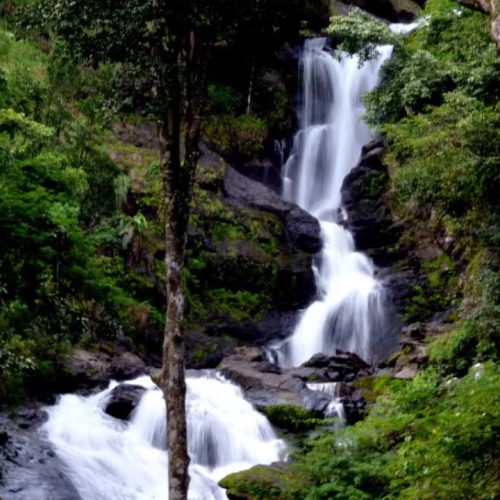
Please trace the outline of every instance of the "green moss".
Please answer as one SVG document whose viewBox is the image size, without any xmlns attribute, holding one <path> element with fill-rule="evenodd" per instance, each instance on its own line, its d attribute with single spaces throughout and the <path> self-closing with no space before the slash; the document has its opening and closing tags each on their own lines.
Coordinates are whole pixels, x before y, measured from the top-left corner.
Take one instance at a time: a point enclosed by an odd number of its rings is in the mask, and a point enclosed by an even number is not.
<svg viewBox="0 0 500 500">
<path fill-rule="evenodd" d="M 192 329 L 219 315 L 227 317 L 236 322 L 247 320 L 259 321 L 263 313 L 273 307 L 273 303 L 279 283 L 278 269 L 282 266 L 284 234 L 282 224 L 275 215 L 247 208 L 236 210 L 222 202 L 219 193 L 196 187 L 190 224 L 193 231 L 210 241 L 213 248 L 208 250 L 202 239 L 193 239 L 189 246 L 184 275 L 187 299 L 189 306 L 187 318 Z"/>
<path fill-rule="evenodd" d="M 364 377 L 356 379 L 352 385 L 363 392 L 363 397 L 368 403 L 372 404 L 381 396 L 388 393 L 393 388 L 400 385 L 400 381 L 393 379 L 389 374 L 381 374 L 381 375 L 370 377 Z"/>
<path fill-rule="evenodd" d="M 265 407 L 263 411 L 272 424 L 284 430 L 292 432 L 302 432 L 316 428 L 328 422 L 323 419 L 319 418 L 317 414 L 300 406 L 291 404 L 273 404 Z"/>
<path fill-rule="evenodd" d="M 226 489 L 229 497 L 236 500 L 285 499 L 293 497 L 284 494 L 285 485 L 287 485 L 292 478 L 295 483 L 296 479 L 294 476 L 290 477 L 290 473 L 286 469 L 274 466 L 269 467 L 263 466 L 256 466 L 248 470 L 229 475 L 220 481 L 220 486 Z"/>
<path fill-rule="evenodd" d="M 437 312 L 442 311 L 451 306 L 455 300 L 459 297 L 460 293 L 458 285 L 458 273 L 454 261 L 447 255 L 442 253 L 435 259 L 422 263 L 422 269 L 425 273 L 425 283 L 421 285 L 415 285 L 413 288 L 413 293 L 405 308 L 405 313 L 407 320 L 412 321 L 425 319 Z"/>
<path fill-rule="evenodd" d="M 267 127 L 265 121 L 255 116 L 246 114 L 238 116 L 226 114 L 208 116 L 203 125 L 203 138 L 205 142 L 209 144 L 222 154 L 233 154 L 237 153 L 247 159 L 259 157 L 264 151 L 264 141 L 267 135 Z"/>
</svg>

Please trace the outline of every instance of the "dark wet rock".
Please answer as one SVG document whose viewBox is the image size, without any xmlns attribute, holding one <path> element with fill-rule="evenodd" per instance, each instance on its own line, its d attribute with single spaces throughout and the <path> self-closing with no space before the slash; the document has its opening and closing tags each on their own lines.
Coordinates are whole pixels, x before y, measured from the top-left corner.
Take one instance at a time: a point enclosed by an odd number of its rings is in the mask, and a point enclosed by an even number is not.
<svg viewBox="0 0 500 500">
<path fill-rule="evenodd" d="M 330 371 L 337 372 L 342 375 L 350 373 L 356 373 L 363 370 L 369 370 L 371 367 L 356 354 L 338 350 L 336 352 L 333 356 L 328 356 L 324 354 L 317 354 L 312 357 L 302 365 L 303 367 L 318 368 L 324 368 Z"/>
<path fill-rule="evenodd" d="M 118 419 L 127 420 L 132 412 L 137 406 L 146 390 L 144 387 L 130 384 L 122 384 L 113 389 L 106 404 L 105 413 Z"/>
<path fill-rule="evenodd" d="M 200 149 L 202 153 L 198 161 L 198 166 L 196 170 L 196 183 L 203 189 L 215 192 L 223 187 L 223 181 L 226 169 L 226 165 L 223 159 L 218 155 L 203 145 L 201 145 Z"/>
<path fill-rule="evenodd" d="M 418 323 L 413 323 L 405 327 L 402 332 L 402 337 L 407 337 L 413 339 L 421 340 L 425 338 L 426 332 L 426 325 L 420 322 L 416 322 Z"/>
<path fill-rule="evenodd" d="M 291 244 L 293 249 L 301 250 L 310 253 L 315 253 L 321 250 L 322 244 L 320 239 L 319 226 L 318 221 L 309 214 L 297 206 L 293 206 L 287 213 L 284 219 L 284 225 L 288 240 Z"/>
<path fill-rule="evenodd" d="M 252 341 L 258 345 L 266 345 L 272 340 L 276 340 L 289 337 L 293 332 L 297 322 L 300 312 L 296 310 L 276 310 L 267 312 L 258 323 L 258 336 Z"/>
<path fill-rule="evenodd" d="M 218 368 L 225 376 L 241 386 L 247 399 L 259 409 L 275 404 L 287 404 L 298 405 L 315 412 L 319 415 L 328 416 L 329 407 L 332 402 L 332 396 L 319 390 L 312 390 L 308 384 L 312 382 L 317 383 L 326 383 L 339 382 L 339 395 L 344 406 L 346 418 L 349 423 L 354 422 L 359 418 L 365 406 L 361 393 L 355 393 L 350 383 L 360 376 L 364 376 L 371 373 L 369 367 L 354 354 L 339 351 L 335 356 L 329 357 L 318 355 L 312 358 L 314 366 L 304 366 L 292 368 L 279 368 L 267 361 L 265 353 L 260 347 L 243 347 L 235 350 L 234 354 L 224 359 Z M 337 371 L 331 370 L 332 365 L 337 367 Z"/>
<path fill-rule="evenodd" d="M 138 376 L 146 372 L 146 366 L 142 359 L 130 352 L 112 352 L 93 352 L 77 349 L 70 358 L 66 360 L 64 368 L 67 373 L 65 391 L 60 392 L 72 392 L 81 389 L 92 389 L 97 387 L 101 388 L 106 387 L 111 379 L 120 380 L 130 379 Z"/>
<path fill-rule="evenodd" d="M 347 214 L 346 225 L 353 235 L 357 248 L 369 254 L 374 260 L 377 265 L 387 266 L 393 264 L 399 256 L 392 251 L 400 235 L 400 226 L 394 223 L 386 196 L 388 184 L 388 177 L 387 170 L 383 163 L 382 158 L 384 151 L 384 145 L 382 140 L 375 140 L 364 147 L 360 163 L 345 177 L 342 188 L 342 201 Z"/>
<path fill-rule="evenodd" d="M 64 466 L 55 454 L 50 444 L 45 441 L 43 435 L 39 431 L 39 424 L 45 420 L 45 412 L 38 406 L 33 406 L 19 411 L 12 417 L 0 413 L 0 426 L 2 430 L 0 434 L 0 498 L 4 500 L 80 500 L 80 496 L 64 472 Z"/>
<path fill-rule="evenodd" d="M 145 122 L 140 125 L 134 125 L 121 122 L 113 124 L 113 131 L 118 138 L 125 143 L 134 145 L 140 148 L 146 148 L 157 149 L 159 145 L 156 130 L 156 126 L 152 123 Z"/>
<path fill-rule="evenodd" d="M 398 317 L 413 320 L 408 315 L 408 306 L 415 294 L 415 290 L 423 289 L 423 281 L 420 270 L 421 257 L 413 246 L 411 246 L 403 236 L 408 234 L 408 222 L 396 220 L 391 211 L 391 204 L 389 194 L 389 177 L 383 161 L 385 142 L 383 137 L 379 137 L 363 147 L 361 159 L 356 167 L 346 176 L 342 188 L 342 198 L 348 218 L 344 223 L 353 235 L 357 249 L 367 254 L 379 268 L 377 272 L 384 285 L 392 309 Z M 395 328 L 401 328 L 400 324 L 392 320 Z"/>
<path fill-rule="evenodd" d="M 226 335 L 223 331 L 216 329 L 214 325 L 210 325 L 205 333 L 195 332 L 186 332 L 185 337 L 185 343 L 186 347 L 185 354 L 185 362 L 187 367 L 194 369 L 198 369 L 215 368 L 222 360 L 226 356 L 231 354 L 236 344 L 236 341 L 233 336 Z M 161 360 L 158 359 L 157 366 L 161 365 Z M 162 351 L 158 350 L 159 354 Z M 160 344 L 160 338 L 158 344 Z"/>
<path fill-rule="evenodd" d="M 269 370 L 269 364 L 262 349 L 255 347 L 243 347 L 237 349 L 233 355 L 224 359 L 218 368 L 224 375 L 241 386 L 247 398 L 259 408 L 272 404 L 292 404 L 306 406 L 304 397 L 308 391 L 304 380 L 287 370 Z"/>
<path fill-rule="evenodd" d="M 250 320 L 237 321 L 227 316 L 212 316 L 206 325 L 204 334 L 198 333 L 188 333 L 186 339 L 187 348 L 186 359 L 187 366 L 191 368 L 213 368 L 218 365 L 225 356 L 229 355 L 238 344 L 266 345 L 272 340 L 287 337 L 293 332 L 297 317 L 298 311 L 286 311 L 272 310 L 265 313 L 260 321 Z M 301 306 L 305 306 L 309 302 L 303 302 Z M 275 305 L 279 307 L 278 298 Z M 308 285 L 313 287 L 313 282 Z M 302 302 L 297 298 L 297 303 Z M 290 296 L 286 300 L 291 301 Z"/>
<path fill-rule="evenodd" d="M 247 207 L 272 213 L 278 216 L 283 223 L 287 238 L 293 249 L 300 250 L 311 253 L 317 253 L 321 248 L 320 229 L 318 221 L 308 213 L 295 205 L 282 200 L 278 194 L 265 186 L 246 177 L 228 166 L 224 182 L 224 189 L 228 202 L 233 206 L 239 208 Z"/>
<path fill-rule="evenodd" d="M 282 180 L 281 173 L 277 167 L 269 160 L 253 160 L 242 165 L 244 166 L 236 167 L 239 172 L 252 180 L 263 184 L 275 192 L 279 194 L 282 188 Z"/>
</svg>

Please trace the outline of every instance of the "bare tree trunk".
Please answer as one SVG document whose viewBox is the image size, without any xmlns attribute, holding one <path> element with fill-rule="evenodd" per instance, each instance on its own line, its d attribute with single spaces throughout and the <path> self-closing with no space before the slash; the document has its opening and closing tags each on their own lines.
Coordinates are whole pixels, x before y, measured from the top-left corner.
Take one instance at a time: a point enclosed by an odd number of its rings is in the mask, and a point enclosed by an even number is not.
<svg viewBox="0 0 500 500">
<path fill-rule="evenodd" d="M 181 160 L 181 109 L 179 87 L 174 83 L 171 109 L 160 131 L 161 164 L 163 173 L 165 205 L 165 257 L 167 305 L 163 350 L 163 363 L 161 379 L 166 404 L 169 474 L 169 500 L 186 500 L 189 486 L 189 458 L 187 448 L 187 426 L 185 405 L 186 389 L 184 361 L 185 348 L 183 330 L 184 298 L 182 287 L 182 270 L 184 262 L 187 230 L 190 204 L 189 179 L 187 180 Z"/>
<path fill-rule="evenodd" d="M 187 496 L 189 481 L 188 469 L 189 465 L 189 457 L 187 451 L 187 429 L 185 405 L 186 388 L 184 364 L 184 349 L 183 320 L 184 298 L 182 288 L 182 278 L 181 274 L 184 257 L 184 231 L 175 214 L 179 211 L 176 201 L 172 201 L 173 206 L 171 210 L 167 210 L 166 231 L 166 252 L 165 263 L 167 274 L 167 311 L 164 337 L 162 385 L 164 390 L 167 412 L 167 432 L 169 459 L 169 500 L 185 500 Z"/>
<path fill-rule="evenodd" d="M 186 387 L 184 362 L 185 346 L 183 330 L 184 300 L 182 278 L 193 184 L 195 170 L 199 157 L 199 146 L 201 121 L 200 114 L 206 92 L 206 77 L 208 61 L 208 48 L 203 47 L 201 60 L 197 54 L 195 33 L 191 32 L 170 33 L 172 46 L 166 53 L 159 44 L 153 52 L 153 56 L 158 62 L 157 82 L 154 91 L 157 96 L 166 95 L 167 108 L 159 134 L 161 168 L 163 175 L 165 211 L 165 248 L 166 292 L 167 307 L 162 356 L 161 386 L 163 390 L 166 406 L 169 476 L 169 500 L 187 500 L 189 484 L 189 461 L 187 437 L 186 398 Z M 160 36 L 162 31 L 159 14 L 152 29 Z M 153 0 L 154 7 L 160 15 L 161 0 Z M 185 147 L 184 161 L 181 157 L 181 144 Z M 168 68 L 168 76 L 164 71 Z"/>
</svg>

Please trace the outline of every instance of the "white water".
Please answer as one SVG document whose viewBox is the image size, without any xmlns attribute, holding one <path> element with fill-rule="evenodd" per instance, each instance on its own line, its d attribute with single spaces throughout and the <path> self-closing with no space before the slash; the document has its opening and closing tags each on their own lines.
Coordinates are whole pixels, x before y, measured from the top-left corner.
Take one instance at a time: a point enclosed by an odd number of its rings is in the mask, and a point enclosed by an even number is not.
<svg viewBox="0 0 500 500">
<path fill-rule="evenodd" d="M 117 384 L 113 381 L 107 390 L 92 396 L 63 395 L 57 405 L 48 409 L 49 419 L 43 429 L 67 468 L 67 473 L 83 500 L 167 500 L 167 465 L 165 407 L 162 395 L 148 376 L 128 382 L 148 388 L 128 423 L 104 414 L 104 408 L 111 391 Z M 216 482 L 231 472 L 245 469 L 257 464 L 268 464 L 279 459 L 284 447 L 282 440 L 277 439 L 267 419 L 256 411 L 244 398 L 241 389 L 218 375 L 209 374 L 196 378 L 187 377 L 188 444 L 191 461 L 189 498 L 199 500 L 226 499 L 225 493 Z"/>
<path fill-rule="evenodd" d="M 330 418 L 339 418 L 341 426 L 345 421 L 346 417 L 344 406 L 340 398 L 339 390 L 340 386 L 337 382 L 324 382 L 320 383 L 306 383 L 308 389 L 326 394 L 332 398 L 325 412 L 325 417 Z"/>
<path fill-rule="evenodd" d="M 291 338 L 271 348 L 280 366 L 298 366 L 317 353 L 333 354 L 338 349 L 354 352 L 368 362 L 372 362 L 380 350 L 386 325 L 383 287 L 376 278 L 374 265 L 370 259 L 356 251 L 352 235 L 340 223 L 343 217 L 341 202 L 341 187 L 346 176 L 359 160 L 362 148 L 371 138 L 371 132 L 362 119 L 363 110 L 362 95 L 377 85 L 381 67 L 392 54 L 392 46 L 378 46 L 378 56 L 360 66 L 358 58 L 342 54 L 339 60 L 328 51 L 326 38 L 306 40 L 300 64 L 303 85 L 302 92 L 301 127 L 295 138 L 292 153 L 285 166 L 284 179 L 284 198 L 297 204 L 319 219 L 323 244 L 318 264 L 313 267 L 316 278 L 317 298 L 303 313 Z M 403 31 L 400 25 L 396 30 Z"/>
</svg>

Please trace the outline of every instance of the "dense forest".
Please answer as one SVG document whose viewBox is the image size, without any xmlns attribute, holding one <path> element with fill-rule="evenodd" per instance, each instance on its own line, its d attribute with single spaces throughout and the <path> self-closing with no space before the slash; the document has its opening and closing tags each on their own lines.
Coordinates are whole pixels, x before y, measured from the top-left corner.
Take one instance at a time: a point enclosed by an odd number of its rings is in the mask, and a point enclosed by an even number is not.
<svg viewBox="0 0 500 500">
<path fill-rule="evenodd" d="M 185 212 L 186 240 L 179 286 L 186 300 L 180 308 L 185 351 L 183 361 L 188 370 L 219 369 L 272 424 L 287 448 L 280 461 L 229 471 L 216 479 L 233 499 L 492 499 L 500 497 L 500 139 L 500 8 L 497 1 L 401 0 L 214 2 L 176 2 L 162 21 L 185 31 L 207 50 L 195 65 L 183 46 L 175 53 L 167 42 L 154 42 L 158 27 L 149 9 L 159 2 L 74 0 L 4 0 L 0 10 L 0 423 L 0 499 L 29 498 L 10 484 L 17 427 L 35 433 L 44 422 L 43 409 L 56 403 L 57 394 L 76 393 L 83 397 L 104 389 L 111 379 L 126 380 L 147 373 L 159 384 L 166 313 L 172 319 L 172 282 L 167 286 L 169 216 Z M 297 65 L 304 41 L 327 37 L 332 60 L 357 54 L 359 67 L 372 64 L 382 46 L 394 46 L 381 66 L 378 85 L 363 95 L 363 116 L 374 137 L 342 184 L 343 226 L 352 233 L 356 249 L 369 257 L 389 296 L 395 319 L 386 334 L 398 337 L 394 346 L 369 359 L 344 347 L 325 364 L 273 365 L 268 347 L 292 334 L 301 313 L 315 298 L 322 237 L 313 212 L 282 199 L 285 160 L 294 155 L 293 135 L 302 125 L 300 79 L 307 67 Z M 186 102 L 186 122 L 179 121 L 178 169 L 194 162 L 181 202 L 168 201 L 164 166 L 177 158 L 161 127 L 175 122 L 177 101 Z M 296 395 L 309 383 L 339 383 L 343 422 Z M 389 30 L 389 22 L 416 24 L 409 31 Z M 166 66 L 157 69 L 157 51 L 165 51 Z M 111 493 L 104 498 L 159 498 Z M 37 499 L 64 498 L 41 490 Z M 26 426 L 26 407 L 38 415 Z"/>
</svg>

